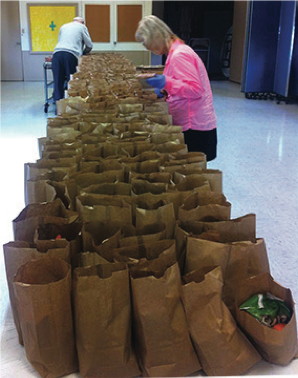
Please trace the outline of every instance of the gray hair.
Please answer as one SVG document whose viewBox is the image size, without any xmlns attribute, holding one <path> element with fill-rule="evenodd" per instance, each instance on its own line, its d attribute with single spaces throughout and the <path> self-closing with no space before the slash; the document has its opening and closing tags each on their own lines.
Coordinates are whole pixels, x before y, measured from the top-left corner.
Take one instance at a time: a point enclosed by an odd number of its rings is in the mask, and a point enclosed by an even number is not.
<svg viewBox="0 0 298 378">
<path fill-rule="evenodd" d="M 138 27 L 135 34 L 136 41 L 143 43 L 147 48 L 154 45 L 163 48 L 169 49 L 170 44 L 171 40 L 175 39 L 176 35 L 173 32 L 162 20 L 157 17 L 153 15 L 150 15 L 145 17 L 139 22 Z"/>
<path fill-rule="evenodd" d="M 85 23 L 84 18 L 77 16 L 78 17 L 74 17 L 73 21 L 79 22 L 83 24 Z"/>
</svg>

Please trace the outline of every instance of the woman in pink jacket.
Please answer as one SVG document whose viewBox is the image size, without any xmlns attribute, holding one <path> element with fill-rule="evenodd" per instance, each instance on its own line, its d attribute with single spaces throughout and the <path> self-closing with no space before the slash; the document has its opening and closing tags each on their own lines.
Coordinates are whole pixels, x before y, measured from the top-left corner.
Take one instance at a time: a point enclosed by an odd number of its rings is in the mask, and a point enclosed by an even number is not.
<svg viewBox="0 0 298 378">
<path fill-rule="evenodd" d="M 213 98 L 208 75 L 203 62 L 195 52 L 172 32 L 172 30 L 161 20 L 155 16 L 151 15 L 143 18 L 139 23 L 136 33 L 136 40 L 143 43 L 146 48 L 155 54 L 159 55 L 166 54 L 167 58 L 165 64 L 163 75 L 157 75 L 146 80 L 154 89 L 159 98 L 165 94 L 169 107 L 169 111 L 172 116 L 174 124 L 182 127 L 185 141 L 189 151 L 200 151 L 205 153 L 208 161 L 215 159 L 216 155 L 217 140 L 216 119 L 213 103 Z"/>
</svg>

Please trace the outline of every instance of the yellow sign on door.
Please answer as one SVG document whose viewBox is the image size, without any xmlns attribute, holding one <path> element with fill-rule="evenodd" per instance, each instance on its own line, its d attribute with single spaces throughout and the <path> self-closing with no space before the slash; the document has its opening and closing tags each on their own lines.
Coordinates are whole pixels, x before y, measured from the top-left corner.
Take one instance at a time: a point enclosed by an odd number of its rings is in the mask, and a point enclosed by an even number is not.
<svg viewBox="0 0 298 378">
<path fill-rule="evenodd" d="M 76 14 L 77 5 L 58 5 L 54 6 L 50 5 L 29 5 L 29 14 L 31 37 L 31 52 L 49 52 L 53 51 L 58 41 L 59 28 L 64 24 L 72 21 Z"/>
</svg>

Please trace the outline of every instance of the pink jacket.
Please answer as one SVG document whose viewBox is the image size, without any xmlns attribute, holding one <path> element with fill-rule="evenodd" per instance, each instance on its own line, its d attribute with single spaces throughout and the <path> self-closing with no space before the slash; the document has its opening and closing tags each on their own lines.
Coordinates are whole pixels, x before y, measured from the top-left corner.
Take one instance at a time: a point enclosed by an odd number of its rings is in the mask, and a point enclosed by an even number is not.
<svg viewBox="0 0 298 378">
<path fill-rule="evenodd" d="M 189 129 L 198 130 L 211 130 L 216 128 L 216 118 L 214 110 L 212 93 L 208 76 L 203 62 L 192 49 L 181 41 L 177 40 L 172 45 L 165 63 L 164 74 L 166 77 L 166 84 L 164 88 L 168 94 L 167 100 L 169 107 L 169 111 L 173 118 L 173 124 L 182 126 L 184 132 Z"/>
</svg>

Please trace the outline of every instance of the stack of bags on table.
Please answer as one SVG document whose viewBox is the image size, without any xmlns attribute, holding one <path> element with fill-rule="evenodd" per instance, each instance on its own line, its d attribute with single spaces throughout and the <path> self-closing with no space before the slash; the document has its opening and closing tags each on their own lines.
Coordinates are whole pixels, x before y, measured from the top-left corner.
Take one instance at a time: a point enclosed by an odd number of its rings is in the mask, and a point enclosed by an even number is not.
<svg viewBox="0 0 298 378">
<path fill-rule="evenodd" d="M 271 276 L 264 238 L 256 238 L 256 216 L 249 214 L 231 220 L 231 205 L 222 192 L 222 171 L 207 169 L 205 154 L 187 151 L 180 127 L 172 125 L 164 102 L 156 99 L 152 90 L 142 89 L 133 74 L 133 66 L 124 58 L 115 54 L 95 54 L 83 58 L 70 86 L 70 98 L 62 100 L 64 110 L 60 116 L 48 119 L 47 137 L 39 139 L 40 159 L 34 163 L 25 163 L 25 207 L 13 221 L 14 240 L 3 246 L 11 305 L 20 343 L 24 345 L 28 360 L 43 377 L 58 377 L 78 371 L 85 377 L 184 376 L 203 370 L 207 375 L 242 375 L 263 358 L 272 363 L 287 365 L 297 354 L 297 336 L 295 312 L 291 291 L 278 284 Z M 275 329 L 262 301 L 258 295 L 268 294 L 288 309 L 288 317 L 275 317 L 284 325 L 281 330 Z M 253 303 L 263 313 L 257 318 L 247 311 Z M 250 300 L 257 295 L 258 301 Z"/>
</svg>

